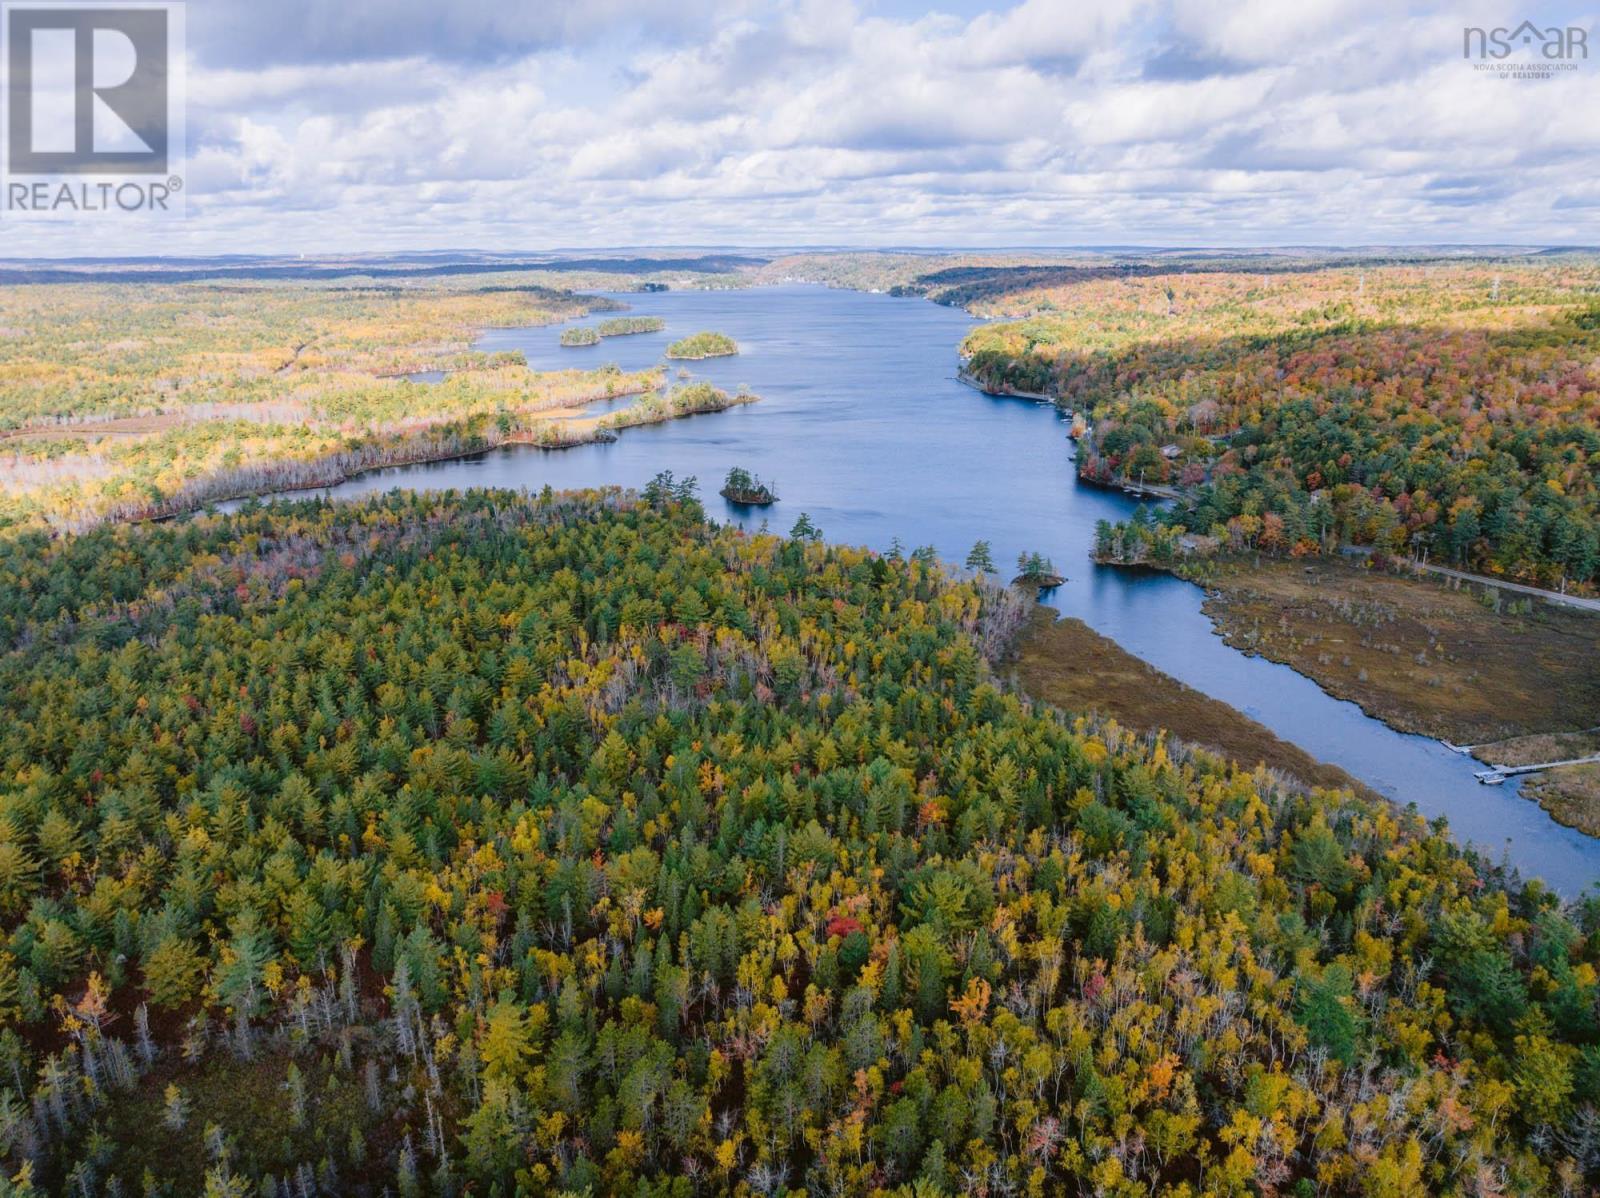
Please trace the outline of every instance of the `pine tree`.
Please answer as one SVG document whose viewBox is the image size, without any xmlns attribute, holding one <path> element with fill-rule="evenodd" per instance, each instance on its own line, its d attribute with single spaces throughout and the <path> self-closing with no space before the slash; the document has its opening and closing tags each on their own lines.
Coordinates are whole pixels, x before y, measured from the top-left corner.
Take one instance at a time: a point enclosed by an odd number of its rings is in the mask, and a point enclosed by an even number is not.
<svg viewBox="0 0 1600 1198">
<path fill-rule="evenodd" d="M 502 1079 L 519 1082 L 533 1053 L 532 1036 L 525 1009 L 506 993 L 501 996 L 489 1012 L 479 1052 L 484 1065 L 485 1079 Z"/>
<path fill-rule="evenodd" d="M 290 1062 L 284 1087 L 289 1097 L 290 1120 L 293 1127 L 298 1128 L 305 1126 L 307 1111 L 307 1094 L 303 1076 L 296 1063 Z"/>
<path fill-rule="evenodd" d="M 143 971 L 145 986 L 153 1006 L 163 1010 L 173 1010 L 186 1004 L 198 990 L 201 976 L 202 962 L 192 943 L 187 938 L 169 933 L 145 958 Z"/>
<path fill-rule="evenodd" d="M 1097 559 L 1109 559 L 1112 554 L 1114 539 L 1114 532 L 1112 524 L 1107 520 L 1101 519 L 1096 522 L 1095 531 L 1094 554 Z"/>
<path fill-rule="evenodd" d="M 188 1102 L 176 1083 L 168 1083 L 164 1096 L 164 1109 L 163 1122 L 168 1129 L 175 1132 L 182 1130 L 187 1123 L 189 1110 Z"/>
</svg>

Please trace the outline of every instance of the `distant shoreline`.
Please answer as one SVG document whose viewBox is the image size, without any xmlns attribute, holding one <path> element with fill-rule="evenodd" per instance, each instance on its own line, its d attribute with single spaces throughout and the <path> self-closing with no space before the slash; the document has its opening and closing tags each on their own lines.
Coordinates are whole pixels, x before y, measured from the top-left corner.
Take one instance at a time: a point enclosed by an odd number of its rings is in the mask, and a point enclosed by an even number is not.
<svg viewBox="0 0 1600 1198">
<path fill-rule="evenodd" d="M 364 475 L 387 469 L 411 468 L 473 458 L 502 449 L 527 448 L 555 451 L 616 440 L 623 430 L 725 411 L 759 401 L 760 396 L 724 393 L 727 401 L 689 411 L 673 411 L 663 408 L 644 413 L 642 418 L 611 424 L 602 423 L 610 417 L 585 418 L 569 422 L 547 420 L 484 444 L 440 450 L 428 449 L 414 456 L 404 455 L 339 468 L 338 455 L 306 461 L 308 469 L 331 464 L 337 468 L 334 473 L 286 485 L 244 489 L 188 501 L 170 511 L 105 517 L 104 523 L 156 523 L 189 517 L 213 505 L 293 495 L 340 486 Z M 575 430 L 578 435 L 541 439 L 540 432 Z M 649 394 L 649 388 L 618 393 L 623 396 Z M 589 405 L 617 397 L 609 396 L 589 400 Z M 404 441 L 391 448 L 403 451 Z M 619 417 L 631 409 L 609 415 Z"/>
</svg>

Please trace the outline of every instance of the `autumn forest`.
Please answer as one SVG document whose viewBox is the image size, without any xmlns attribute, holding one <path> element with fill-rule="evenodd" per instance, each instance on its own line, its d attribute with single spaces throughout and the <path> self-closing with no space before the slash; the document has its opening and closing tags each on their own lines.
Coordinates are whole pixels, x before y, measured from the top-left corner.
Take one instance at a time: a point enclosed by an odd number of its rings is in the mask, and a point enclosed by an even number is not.
<svg viewBox="0 0 1600 1198">
<path fill-rule="evenodd" d="M 1600 446 L 1600 379 L 1593 364 L 1600 345 L 1600 275 L 1589 267 L 1474 265 L 1355 266 L 1311 272 L 1208 270 L 1157 275 L 1101 272 L 1081 281 L 1028 287 L 987 304 L 1030 313 L 1026 320 L 983 326 L 968 340 L 969 370 L 987 385 L 1049 394 L 1085 420 L 1078 471 L 1089 482 L 1169 485 L 1184 497 L 1152 528 L 1119 530 L 1115 559 L 1171 561 L 1185 532 L 1227 549 L 1305 555 L 1352 543 L 1551 586 L 1590 586 L 1600 574 L 1600 499 L 1594 478 Z"/>
<path fill-rule="evenodd" d="M 719 524 L 695 479 L 663 472 L 637 489 L 393 490 L 359 499 L 268 497 L 396 463 L 609 440 L 638 425 L 727 411 L 757 396 L 684 373 L 606 365 L 607 339 L 639 345 L 671 325 L 598 293 L 618 280 L 526 271 L 397 279 L 80 282 L 0 287 L 0 1195 L 310 1198 L 312 1194 L 837 1197 L 1580 1195 L 1600 1186 L 1600 893 L 1560 894 L 1362 785 L 1331 789 L 1098 714 L 1036 703 L 1015 680 L 1014 653 L 1046 591 L 1094 567 L 1030 550 L 1004 586 L 988 539 L 954 562 L 838 544 L 737 459 L 722 492 L 755 515 Z M 1101 529 L 1096 556 L 1123 564 L 1376 552 L 1591 594 L 1600 575 L 1600 275 L 1589 262 L 1057 262 L 820 255 L 670 277 L 672 286 L 736 287 L 797 278 L 961 306 L 988 318 L 949 352 L 950 372 L 995 393 L 1043 399 L 1069 484 L 1149 488 L 1157 506 Z M 472 348 L 481 328 L 544 325 L 566 371 Z M 763 349 L 683 326 L 664 353 L 692 360 Z"/>
</svg>

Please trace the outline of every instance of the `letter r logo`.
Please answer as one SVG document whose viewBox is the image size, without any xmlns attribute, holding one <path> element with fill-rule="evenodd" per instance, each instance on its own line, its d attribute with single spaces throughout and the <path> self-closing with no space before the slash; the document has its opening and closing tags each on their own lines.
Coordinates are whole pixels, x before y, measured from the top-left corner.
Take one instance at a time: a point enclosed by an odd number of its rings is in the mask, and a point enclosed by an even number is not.
<svg viewBox="0 0 1600 1198">
<path fill-rule="evenodd" d="M 12 175 L 116 174 L 163 174 L 169 170 L 170 104 L 169 12 L 162 6 L 14 5 L 5 6 L 8 167 Z"/>
</svg>

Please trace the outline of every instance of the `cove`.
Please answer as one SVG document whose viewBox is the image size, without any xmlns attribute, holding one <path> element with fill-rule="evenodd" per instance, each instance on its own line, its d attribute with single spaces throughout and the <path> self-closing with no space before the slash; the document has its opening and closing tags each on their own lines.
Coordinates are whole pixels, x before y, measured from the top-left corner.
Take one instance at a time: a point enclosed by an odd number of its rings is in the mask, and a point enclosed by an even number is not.
<svg viewBox="0 0 1600 1198">
<path fill-rule="evenodd" d="M 1512 783 L 1483 788 L 1472 777 L 1477 764 L 1425 737 L 1397 733 L 1287 667 L 1235 651 L 1213 633 L 1197 587 L 1172 577 L 1093 566 L 1088 556 L 1097 520 L 1126 518 L 1135 506 L 1124 495 L 1077 484 L 1065 424 L 1052 406 L 985 396 L 956 380 L 957 345 L 974 322 L 966 313 L 920 300 L 792 284 L 740 290 L 615 294 L 635 315 L 663 317 L 663 331 L 612 338 L 588 348 L 561 348 L 561 326 L 486 330 L 476 348 L 521 351 L 536 371 L 614 363 L 629 371 L 659 364 L 669 343 L 697 331 L 724 331 L 740 344 L 739 356 L 668 365 L 673 380 L 681 374 L 731 389 L 746 383 L 763 401 L 721 413 L 628 430 L 615 442 L 554 451 L 517 447 L 472 458 L 372 472 L 320 493 L 341 498 L 397 488 L 640 486 L 660 470 L 696 476 L 710 517 L 785 532 L 804 510 L 828 539 L 886 549 L 897 536 L 908 549 L 930 543 L 945 560 L 960 562 L 976 539 L 988 539 L 1004 577 L 1020 552 L 1036 550 L 1051 557 L 1069 580 L 1045 599 L 1170 675 L 1249 714 L 1274 732 L 1430 818 L 1444 816 L 1456 836 L 1572 897 L 1600 878 L 1600 842 L 1556 823 Z M 759 511 L 730 505 L 716 493 L 727 470 L 737 464 L 774 483 L 781 502 Z"/>
</svg>

